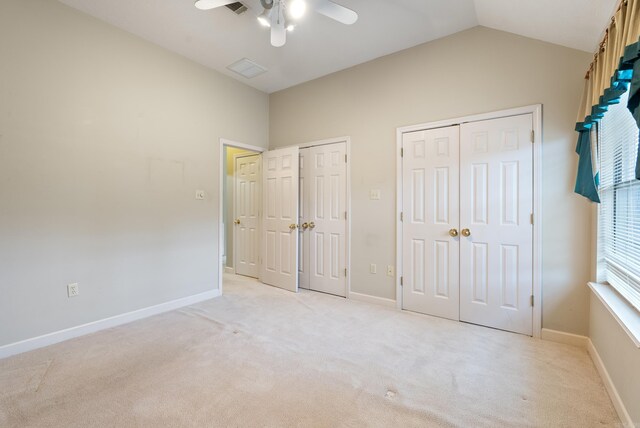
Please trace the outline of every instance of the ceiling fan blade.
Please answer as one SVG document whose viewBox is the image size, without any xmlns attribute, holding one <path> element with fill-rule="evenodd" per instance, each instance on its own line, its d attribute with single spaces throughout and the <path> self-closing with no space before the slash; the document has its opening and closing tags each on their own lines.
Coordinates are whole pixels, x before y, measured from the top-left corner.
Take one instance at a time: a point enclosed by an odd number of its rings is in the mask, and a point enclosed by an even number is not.
<svg viewBox="0 0 640 428">
<path fill-rule="evenodd" d="M 234 0 L 196 0 L 195 3 L 195 7 L 201 10 L 208 10 L 233 3 L 234 3 Z"/>
<path fill-rule="evenodd" d="M 353 24 L 358 20 L 358 15 L 355 11 L 335 3 L 329 0 L 316 0 L 314 6 L 315 10 L 319 13 L 344 24 L 349 25 Z"/>
<path fill-rule="evenodd" d="M 283 21 L 279 24 L 273 23 L 271 27 L 271 44 L 275 47 L 279 47 L 283 46 L 286 42 L 286 29 Z"/>
</svg>

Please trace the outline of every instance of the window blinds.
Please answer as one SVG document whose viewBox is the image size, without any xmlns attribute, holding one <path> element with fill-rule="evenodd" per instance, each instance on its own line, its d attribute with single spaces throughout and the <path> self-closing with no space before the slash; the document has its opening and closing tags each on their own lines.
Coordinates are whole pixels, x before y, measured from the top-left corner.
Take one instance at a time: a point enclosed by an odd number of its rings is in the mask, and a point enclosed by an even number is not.
<svg viewBox="0 0 640 428">
<path fill-rule="evenodd" d="M 598 280 L 610 284 L 638 310 L 640 310 L 640 180 L 635 179 L 635 169 L 638 145 L 638 129 L 635 120 L 627 108 L 628 91 L 621 99 L 619 104 L 610 106 L 601 121 L 598 128 L 600 159 L 600 194 L 598 250 Z"/>
</svg>

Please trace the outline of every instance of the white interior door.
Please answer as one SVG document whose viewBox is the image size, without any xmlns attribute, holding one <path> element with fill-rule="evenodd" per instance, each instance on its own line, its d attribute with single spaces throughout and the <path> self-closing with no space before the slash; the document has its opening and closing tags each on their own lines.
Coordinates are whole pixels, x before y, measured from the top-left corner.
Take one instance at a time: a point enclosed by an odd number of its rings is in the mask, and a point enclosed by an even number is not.
<svg viewBox="0 0 640 428">
<path fill-rule="evenodd" d="M 309 288 L 313 290 L 346 297 L 346 142 L 311 147 L 306 154 L 304 164 L 307 185 L 308 209 L 304 221 L 309 225 L 307 230 L 308 254 Z"/>
<path fill-rule="evenodd" d="M 261 248 L 261 279 L 264 283 L 292 291 L 297 292 L 298 286 L 298 234 L 297 230 L 299 185 L 299 151 L 297 147 L 291 147 L 263 153 L 263 214 Z"/>
<path fill-rule="evenodd" d="M 234 187 L 235 205 L 234 235 L 235 267 L 237 274 L 258 278 L 259 266 L 258 260 L 259 248 L 260 204 L 261 155 L 256 155 L 237 157 L 235 161 L 235 183 Z"/>
<path fill-rule="evenodd" d="M 299 245 L 299 288 L 310 289 L 309 258 L 309 237 L 308 228 L 300 225 L 308 224 L 307 219 L 310 215 L 309 178 L 309 170 L 310 154 L 311 148 L 304 148 L 299 150 Z"/>
<path fill-rule="evenodd" d="M 469 322 L 530 335 L 532 331 L 533 240 L 531 218 L 533 211 L 533 171 L 532 114 L 461 124 L 460 217 L 461 234 L 468 230 L 470 235 L 460 237 L 460 314 L 461 320 Z"/>
<path fill-rule="evenodd" d="M 404 134 L 403 139 L 403 245 L 403 308 L 409 310 L 456 320 L 459 318 L 459 238 L 451 235 L 450 230 L 457 230 L 459 221 L 459 125 Z"/>
</svg>

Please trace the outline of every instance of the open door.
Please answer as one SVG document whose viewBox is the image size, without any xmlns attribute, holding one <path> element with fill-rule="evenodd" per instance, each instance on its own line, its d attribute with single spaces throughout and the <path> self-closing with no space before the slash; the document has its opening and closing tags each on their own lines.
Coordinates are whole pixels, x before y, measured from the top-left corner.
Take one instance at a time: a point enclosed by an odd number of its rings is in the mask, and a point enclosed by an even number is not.
<svg viewBox="0 0 640 428">
<path fill-rule="evenodd" d="M 298 233 L 299 163 L 299 147 L 293 147 L 270 151 L 263 153 L 263 217 L 261 247 L 261 282 L 294 292 L 298 292 Z"/>
</svg>

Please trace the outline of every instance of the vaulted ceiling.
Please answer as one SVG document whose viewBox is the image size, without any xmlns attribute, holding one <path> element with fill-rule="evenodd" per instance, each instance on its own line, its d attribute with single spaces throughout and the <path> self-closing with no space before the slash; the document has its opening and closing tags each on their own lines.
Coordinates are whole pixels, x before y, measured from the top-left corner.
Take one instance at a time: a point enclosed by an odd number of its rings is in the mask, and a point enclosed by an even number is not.
<svg viewBox="0 0 640 428">
<path fill-rule="evenodd" d="M 245 0 L 246 5 L 255 5 L 248 11 L 239 15 L 224 7 L 206 11 L 196 9 L 192 0 L 58 0 L 66 4 L 261 90 L 270 93 L 344 69 L 385 55 L 480 25 L 590 52 L 594 51 L 618 1 L 614 0 L 334 0 L 358 12 L 360 18 L 354 25 L 346 26 L 315 13 L 307 13 L 293 32 L 289 34 L 286 45 L 279 48 L 270 46 L 268 29 L 259 25 L 256 19 L 257 0 Z M 225 68 L 242 58 L 247 58 L 267 68 L 267 72 L 252 79 L 246 79 Z"/>
</svg>

